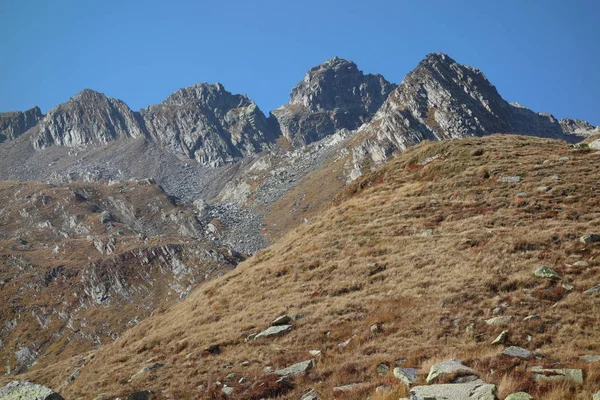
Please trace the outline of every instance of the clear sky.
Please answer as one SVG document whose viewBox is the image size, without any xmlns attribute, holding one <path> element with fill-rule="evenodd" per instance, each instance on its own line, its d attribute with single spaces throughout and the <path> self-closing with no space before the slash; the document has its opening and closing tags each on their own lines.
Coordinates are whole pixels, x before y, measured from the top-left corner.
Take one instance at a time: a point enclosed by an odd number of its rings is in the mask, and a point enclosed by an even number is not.
<svg viewBox="0 0 600 400">
<path fill-rule="evenodd" d="M 519 102 L 537 111 L 552 112 L 555 116 L 586 119 L 600 126 L 600 0 L 454 0 L 402 1 L 398 0 L 340 1 L 316 0 L 289 1 L 233 0 L 0 0 L 0 111 L 23 110 L 38 104 L 44 112 L 87 87 L 123 100 L 134 110 L 159 102 L 177 89 L 200 82 L 220 82 L 231 92 L 248 94 L 265 113 L 288 101 L 289 90 L 302 78 L 308 69 L 335 55 L 352 60 L 365 72 L 383 74 L 387 79 L 397 83 L 429 52 L 445 52 L 459 62 L 481 69 L 506 100 Z"/>
</svg>

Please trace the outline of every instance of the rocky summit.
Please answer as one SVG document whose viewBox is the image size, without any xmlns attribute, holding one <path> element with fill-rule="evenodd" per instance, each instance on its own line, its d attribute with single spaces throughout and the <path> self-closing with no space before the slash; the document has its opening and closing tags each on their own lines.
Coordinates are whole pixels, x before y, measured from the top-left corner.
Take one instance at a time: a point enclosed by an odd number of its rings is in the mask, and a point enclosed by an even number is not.
<svg viewBox="0 0 600 400">
<path fill-rule="evenodd" d="M 600 386 L 597 337 L 600 323 L 592 311 L 600 293 L 598 187 L 600 128 L 581 120 L 556 118 L 506 101 L 482 72 L 439 52 L 427 55 L 397 86 L 378 74 L 364 74 L 354 62 L 335 57 L 311 69 L 291 91 L 289 102 L 265 115 L 247 95 L 228 92 L 222 84 L 201 83 L 175 91 L 162 102 L 134 112 L 122 101 L 88 89 L 43 114 L 39 108 L 0 114 L 0 363 L 0 398 L 7 393 L 33 393 L 40 398 L 141 399 L 351 399 L 506 399 L 511 398 L 590 399 Z"/>
</svg>

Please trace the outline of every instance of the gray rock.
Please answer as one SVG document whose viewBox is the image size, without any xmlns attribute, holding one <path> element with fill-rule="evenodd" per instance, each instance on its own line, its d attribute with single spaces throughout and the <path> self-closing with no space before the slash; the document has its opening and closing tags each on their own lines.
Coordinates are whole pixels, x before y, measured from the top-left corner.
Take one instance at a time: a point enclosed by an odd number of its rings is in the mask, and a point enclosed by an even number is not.
<svg viewBox="0 0 600 400">
<path fill-rule="evenodd" d="M 415 386 L 410 390 L 411 400 L 496 400 L 496 386 L 491 384 L 487 384 L 481 380 L 477 380 L 472 382 L 457 384 L 436 384 L 428 386 Z"/>
<path fill-rule="evenodd" d="M 525 392 L 519 392 L 511 394 L 504 399 L 506 400 L 534 400 L 534 397 Z"/>
<path fill-rule="evenodd" d="M 597 242 L 600 242 L 600 234 L 586 234 L 582 236 L 581 235 L 580 242 L 584 244 L 589 244 Z"/>
<path fill-rule="evenodd" d="M 303 395 L 300 399 L 301 400 L 317 400 L 321 399 L 319 397 L 320 395 L 317 390 L 313 389 L 311 389 L 311 390 Z"/>
<path fill-rule="evenodd" d="M 234 391 L 234 389 L 233 387 L 225 386 L 222 389 L 221 387 L 221 392 L 227 396 L 231 395 Z"/>
<path fill-rule="evenodd" d="M 291 316 L 283 315 L 278 317 L 273 321 L 272 320 L 271 326 L 275 326 L 288 325 L 292 320 Z"/>
<path fill-rule="evenodd" d="M 580 369 L 546 369 L 540 366 L 536 366 L 531 368 L 532 376 L 535 381 L 542 382 L 570 381 L 576 384 L 583 384 L 583 371 Z"/>
<path fill-rule="evenodd" d="M 277 370 L 273 373 L 277 374 L 275 375 L 294 377 L 294 376 L 305 375 L 316 365 L 315 359 L 311 359 L 301 362 L 300 362 L 283 369 Z"/>
<path fill-rule="evenodd" d="M 553 269 L 547 266 L 541 266 L 535 270 L 534 274 L 537 278 L 538 277 L 549 279 L 560 279 L 560 277 L 557 272 Z"/>
<path fill-rule="evenodd" d="M 592 400 L 600 400 L 600 391 L 596 393 L 593 396 Z"/>
<path fill-rule="evenodd" d="M 515 346 L 511 346 L 507 348 L 502 352 L 503 357 L 504 356 L 511 357 L 515 357 L 523 359 L 526 359 L 530 357 L 532 353 L 528 350 L 520 347 Z"/>
<path fill-rule="evenodd" d="M 362 385 L 358 383 L 350 383 L 352 384 L 348 384 L 340 386 L 334 387 L 333 390 L 334 393 L 347 392 L 352 391 L 360 387 Z"/>
<path fill-rule="evenodd" d="M 600 362 L 600 355 L 584 355 L 580 357 L 580 360 L 588 363 L 599 362 Z"/>
<path fill-rule="evenodd" d="M 497 336 L 491 344 L 494 345 L 500 344 L 504 344 L 508 338 L 509 332 L 508 330 L 504 330 Z"/>
<path fill-rule="evenodd" d="M 498 316 L 500 317 L 495 317 L 484 321 L 489 325 L 501 326 L 508 325 L 512 319 L 512 316 Z"/>
<path fill-rule="evenodd" d="M 597 285 L 583 292 L 585 296 L 586 295 L 593 295 L 600 294 L 600 284 Z"/>
<path fill-rule="evenodd" d="M 417 381 L 417 369 L 413 368 L 394 368 L 393 373 L 394 377 L 401 381 L 406 385 L 410 387 L 414 383 Z"/>
<path fill-rule="evenodd" d="M 497 178 L 499 182 L 508 183 L 517 183 L 521 181 L 521 178 L 522 177 L 514 175 L 516 176 L 509 176 Z"/>
<path fill-rule="evenodd" d="M 0 389 L 0 400 L 64 400 L 63 397 L 56 393 L 52 390 L 44 386 L 30 382 L 18 381 L 12 381 Z"/>
<path fill-rule="evenodd" d="M 384 376 L 388 375 L 390 368 L 388 365 L 381 363 L 376 366 L 376 371 L 378 376 Z"/>
<path fill-rule="evenodd" d="M 466 375 L 471 375 L 475 372 L 470 368 L 462 364 L 461 360 L 452 359 L 444 362 L 433 365 L 430 369 L 427 379 L 426 378 L 427 383 L 433 383 L 437 381 L 440 377 L 447 375 L 454 375 L 460 373 Z"/>
<path fill-rule="evenodd" d="M 0 113 L 0 143 L 6 140 L 13 140 L 33 127 L 43 118 L 40 108 L 36 106 L 29 110 L 23 112 L 17 111 Z"/>
<path fill-rule="evenodd" d="M 127 400 L 149 400 L 153 398 L 154 396 L 154 392 L 150 391 L 138 391 L 128 395 Z"/>
<path fill-rule="evenodd" d="M 273 326 L 257 334 L 254 338 L 254 340 L 256 340 L 264 338 L 268 338 L 285 335 L 286 334 L 292 331 L 292 326 L 290 325 L 282 325 L 280 326 Z"/>
</svg>

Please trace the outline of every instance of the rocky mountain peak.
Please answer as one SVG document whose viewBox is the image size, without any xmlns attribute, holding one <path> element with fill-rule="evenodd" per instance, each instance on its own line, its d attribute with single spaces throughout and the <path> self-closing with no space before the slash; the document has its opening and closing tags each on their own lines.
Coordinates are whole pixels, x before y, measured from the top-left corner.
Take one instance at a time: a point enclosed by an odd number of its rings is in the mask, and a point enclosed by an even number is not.
<svg viewBox="0 0 600 400">
<path fill-rule="evenodd" d="M 244 156 L 256 153 L 270 147 L 277 135 L 266 117 L 253 101 L 245 95 L 229 93 L 220 83 L 215 84 L 201 83 L 193 86 L 181 89 L 172 94 L 162 103 L 148 107 L 140 112 L 149 136 L 174 151 L 208 166 L 215 167 L 231 162 Z"/>
<path fill-rule="evenodd" d="M 19 136 L 36 125 L 43 117 L 43 115 L 39 107 L 36 106 L 23 112 L 19 111 L 0 113 L 0 143 L 6 140 L 12 140 Z"/>
<path fill-rule="evenodd" d="M 54 145 L 59 145 L 71 147 L 77 147 L 92 144 L 104 144 L 120 138 L 144 136 L 143 129 L 139 124 L 135 115 L 124 102 L 106 96 L 102 93 L 90 89 L 86 89 L 78 93 L 67 102 L 52 109 L 35 128 L 35 132 L 32 138 L 34 147 L 39 149 Z"/>
<path fill-rule="evenodd" d="M 355 63 L 337 57 L 333 57 L 325 62 L 310 69 L 302 80 L 291 91 L 289 103 L 272 112 L 279 124 L 283 135 L 297 145 L 303 145 L 320 139 L 340 129 L 355 129 L 370 119 L 391 92 L 394 86 L 380 75 L 365 74 L 359 70 Z"/>
</svg>

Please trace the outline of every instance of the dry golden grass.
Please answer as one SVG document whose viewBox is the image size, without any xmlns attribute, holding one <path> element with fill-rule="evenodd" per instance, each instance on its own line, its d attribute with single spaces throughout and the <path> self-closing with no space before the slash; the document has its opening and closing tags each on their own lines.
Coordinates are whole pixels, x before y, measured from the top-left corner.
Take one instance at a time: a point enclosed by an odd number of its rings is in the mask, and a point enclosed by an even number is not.
<svg viewBox="0 0 600 400">
<path fill-rule="evenodd" d="M 336 199 L 336 205 L 308 225 L 303 225 L 223 277 L 210 282 L 182 302 L 147 319 L 113 343 L 79 361 L 39 367 L 22 377 L 57 387 L 77 363 L 84 366 L 78 378 L 63 391 L 64 398 L 93 398 L 98 394 L 124 395 L 136 389 L 152 389 L 162 398 L 212 398 L 220 395 L 215 383 L 232 371 L 248 377 L 248 384 L 235 384 L 234 398 L 258 398 L 269 393 L 270 384 L 264 382 L 264 367 L 280 368 L 310 358 L 309 350 L 321 350 L 323 355 L 308 376 L 296 380 L 296 387 L 281 394 L 281 398 L 297 399 L 313 386 L 327 398 L 364 398 L 384 383 L 397 393 L 390 397 L 406 396 L 406 389 L 391 376 L 378 377 L 375 368 L 379 362 L 421 368 L 420 383 L 430 364 L 450 358 L 461 358 L 487 381 L 498 385 L 501 398 L 514 390 L 527 390 L 538 399 L 589 399 L 600 385 L 598 365 L 580 363 L 578 357 L 583 354 L 600 354 L 600 304 L 598 296 L 585 296 L 582 292 L 600 282 L 600 243 L 584 245 L 578 241 L 582 234 L 600 231 L 600 155 L 592 151 L 572 151 L 564 142 L 505 135 L 487 137 L 421 144 L 385 165 L 380 170 L 359 180 Z M 587 377 L 583 386 L 533 384 L 526 370 L 534 365 L 583 368 Z M 489 344 L 502 329 L 510 329 L 509 343 L 542 352 L 544 359 L 516 362 L 499 357 L 501 348 Z M 283 314 L 305 316 L 295 321 L 293 331 L 284 337 L 259 341 L 244 341 L 246 336 L 268 327 L 271 320 Z M 554 283 L 533 276 L 533 271 L 542 264 L 556 268 L 563 279 Z M 489 326 L 484 323 L 500 305 L 512 319 L 508 327 Z M 166 366 L 127 382 L 134 373 L 154 360 Z M 333 387 L 350 383 L 362 383 L 356 391 L 334 396 Z M 208 354 L 202 349 L 217 342 L 222 347 L 220 354 Z M 497 178 L 519 175 L 521 183 L 502 183 Z M 423 167 L 417 163 L 438 153 L 442 158 Z M 369 327 L 374 323 L 384 324 L 382 331 L 374 335 Z M 577 261 L 587 261 L 586 268 L 567 267 Z M 537 313 L 541 318 L 524 323 L 522 318 Z M 575 286 L 571 291 L 559 288 L 564 282 Z M 537 191 L 539 186 L 550 186 L 550 191 Z M 343 349 L 338 344 L 352 338 Z M 569 161 L 557 160 L 568 155 Z"/>
</svg>

